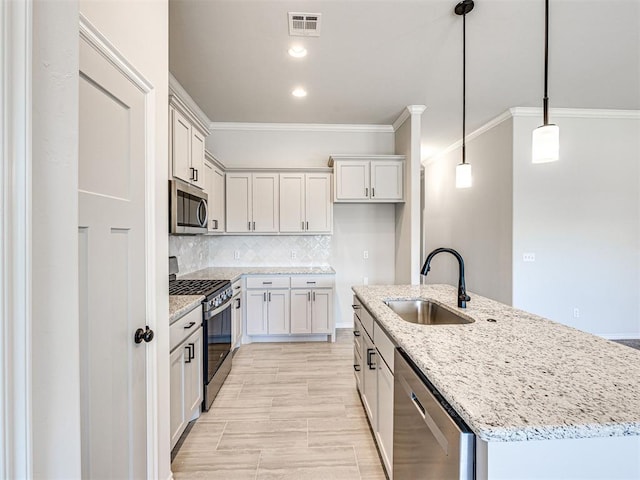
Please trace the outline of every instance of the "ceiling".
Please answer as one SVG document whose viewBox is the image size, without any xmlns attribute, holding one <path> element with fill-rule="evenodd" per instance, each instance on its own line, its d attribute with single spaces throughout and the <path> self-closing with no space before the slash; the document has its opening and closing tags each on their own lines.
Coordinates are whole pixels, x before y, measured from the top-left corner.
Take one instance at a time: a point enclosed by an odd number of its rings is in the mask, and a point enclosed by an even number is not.
<svg viewBox="0 0 640 480">
<path fill-rule="evenodd" d="M 428 106 L 423 116 L 423 145 L 437 151 L 460 139 L 462 116 L 462 18 L 452 12 L 457 1 L 427 0 L 298 0 L 170 0 L 170 70 L 213 122 L 252 122 L 347 124 L 392 124 L 406 105 L 421 104 Z M 550 107 L 625 109 L 640 109 L 640 0 L 550 0 Z M 543 88 L 544 0 L 476 0 L 474 9 L 467 17 L 467 129 L 468 133 L 513 106 L 540 106 Z M 287 12 L 322 13 L 321 37 L 289 37 Z M 293 59 L 286 52 L 293 43 L 303 44 L 309 52 L 305 59 Z M 299 84 L 307 88 L 308 96 L 299 100 L 290 93 Z"/>
</svg>

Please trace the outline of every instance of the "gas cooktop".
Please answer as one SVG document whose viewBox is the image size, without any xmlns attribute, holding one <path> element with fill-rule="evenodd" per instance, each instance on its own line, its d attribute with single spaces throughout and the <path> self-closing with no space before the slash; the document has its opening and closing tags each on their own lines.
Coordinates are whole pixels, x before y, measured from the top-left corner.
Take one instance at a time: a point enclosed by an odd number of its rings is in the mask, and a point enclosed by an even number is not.
<svg viewBox="0 0 640 480">
<path fill-rule="evenodd" d="M 230 284 L 230 280 L 185 280 L 182 279 L 178 280 L 173 280 L 169 282 L 169 295 L 201 295 L 208 296 L 216 293 L 220 290 L 226 289 Z"/>
</svg>

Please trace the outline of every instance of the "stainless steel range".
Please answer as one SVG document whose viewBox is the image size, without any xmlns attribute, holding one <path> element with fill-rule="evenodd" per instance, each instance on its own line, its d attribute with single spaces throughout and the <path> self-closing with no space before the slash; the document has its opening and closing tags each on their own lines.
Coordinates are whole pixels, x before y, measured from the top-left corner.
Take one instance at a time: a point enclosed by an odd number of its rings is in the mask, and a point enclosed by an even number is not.
<svg viewBox="0 0 640 480">
<path fill-rule="evenodd" d="M 230 280 L 169 280 L 169 295 L 202 295 L 206 297 L 203 303 L 203 357 L 203 373 L 204 391 L 202 406 L 203 411 L 208 411 L 214 399 L 231 369 L 232 364 L 231 345 L 231 307 L 232 289 Z"/>
</svg>

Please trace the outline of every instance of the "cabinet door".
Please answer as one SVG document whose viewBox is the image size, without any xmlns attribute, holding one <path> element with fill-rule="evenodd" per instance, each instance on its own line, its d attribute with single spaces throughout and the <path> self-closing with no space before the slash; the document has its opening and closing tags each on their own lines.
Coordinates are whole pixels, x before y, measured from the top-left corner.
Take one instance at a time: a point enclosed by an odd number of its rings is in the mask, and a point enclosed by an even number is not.
<svg viewBox="0 0 640 480">
<path fill-rule="evenodd" d="M 252 181 L 252 230 L 256 232 L 270 233 L 279 231 L 279 174 L 260 174 L 253 174 Z"/>
<path fill-rule="evenodd" d="M 183 347 L 178 347 L 170 356 L 170 420 L 171 448 L 174 447 L 188 421 L 185 416 L 184 387 L 185 389 L 185 353 L 186 349 Z"/>
<path fill-rule="evenodd" d="M 386 363 L 378 358 L 377 383 L 377 390 L 378 394 L 377 403 L 377 425 L 376 436 L 378 444 L 387 472 L 392 471 L 393 448 L 393 415 L 394 393 L 394 378 Z"/>
<path fill-rule="evenodd" d="M 205 158 L 205 142 L 204 135 L 194 128 L 192 126 L 191 131 L 191 151 L 190 160 L 192 171 L 192 184 L 202 189 L 205 187 L 205 172 L 204 168 Z"/>
<path fill-rule="evenodd" d="M 306 217 L 305 230 L 309 232 L 320 233 L 330 233 L 332 230 L 332 213 L 333 209 L 331 195 L 331 174 L 306 174 L 305 179 L 305 205 Z"/>
<path fill-rule="evenodd" d="M 267 322 L 267 290 L 247 290 L 246 297 L 246 315 L 247 335 L 265 335 L 268 333 Z"/>
<path fill-rule="evenodd" d="M 370 161 L 345 161 L 337 162 L 336 174 L 336 200 L 362 200 L 369 199 Z"/>
<path fill-rule="evenodd" d="M 322 333 L 331 334 L 333 325 L 333 292 L 329 289 L 318 289 L 312 291 L 311 298 L 312 299 L 311 306 L 312 333 Z"/>
<path fill-rule="evenodd" d="M 304 231 L 306 226 L 305 209 L 305 175 L 300 173 L 280 174 L 280 232 L 300 232 Z"/>
<path fill-rule="evenodd" d="M 232 349 L 236 347 L 240 346 L 241 342 L 242 332 L 242 296 L 238 295 L 233 299 L 232 312 Z"/>
<path fill-rule="evenodd" d="M 403 185 L 404 179 L 402 162 L 371 161 L 371 200 L 403 200 Z"/>
<path fill-rule="evenodd" d="M 185 355 L 191 355 L 190 360 L 185 359 L 185 378 L 188 379 L 185 383 L 185 414 L 187 421 L 197 418 L 199 414 L 201 404 L 203 396 L 203 387 L 202 354 L 203 350 L 202 337 L 202 327 L 187 340 L 186 345 L 191 348 L 185 350 Z"/>
<path fill-rule="evenodd" d="M 210 219 L 215 220 L 214 222 L 209 222 L 214 232 L 225 232 L 225 175 L 223 171 L 214 166 L 212 173 L 213 180 L 212 183 L 212 188 L 213 194 L 209 194 L 209 205 Z"/>
<path fill-rule="evenodd" d="M 252 224 L 251 201 L 252 179 L 251 174 L 236 174 L 228 173 L 226 176 L 226 214 L 227 232 L 232 233 L 243 233 L 251 231 Z"/>
<path fill-rule="evenodd" d="M 311 333 L 311 300 L 312 292 L 308 289 L 295 289 L 291 291 L 291 334 L 306 334 Z"/>
<path fill-rule="evenodd" d="M 268 334 L 290 334 L 290 294 L 289 290 L 271 290 L 267 293 L 268 327 Z"/>
<path fill-rule="evenodd" d="M 377 364 L 378 360 L 373 343 L 366 333 L 363 332 L 363 354 L 362 359 L 364 363 L 362 381 L 363 381 L 362 398 L 364 407 L 374 431 L 376 431 L 377 393 Z"/>
<path fill-rule="evenodd" d="M 171 115 L 171 154 L 173 170 L 173 176 L 191 183 L 193 176 L 190 168 L 191 160 L 191 126 L 189 121 L 175 109 L 170 109 Z"/>
</svg>

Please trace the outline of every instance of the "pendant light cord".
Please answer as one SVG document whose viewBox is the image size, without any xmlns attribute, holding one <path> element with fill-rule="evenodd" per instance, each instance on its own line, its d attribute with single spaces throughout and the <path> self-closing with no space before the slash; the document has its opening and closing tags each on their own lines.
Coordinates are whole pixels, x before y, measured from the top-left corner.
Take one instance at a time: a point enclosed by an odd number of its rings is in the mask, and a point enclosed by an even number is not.
<svg viewBox="0 0 640 480">
<path fill-rule="evenodd" d="M 545 35 L 544 58 L 545 67 L 544 72 L 544 86 L 543 109 L 543 117 L 544 125 L 548 125 L 548 58 L 548 48 L 549 26 L 549 0 L 545 0 Z"/>
<path fill-rule="evenodd" d="M 463 135 L 462 142 L 462 163 L 465 164 L 466 162 L 466 145 L 465 141 L 466 133 L 466 12 L 463 16 L 463 120 L 462 131 Z"/>
</svg>

